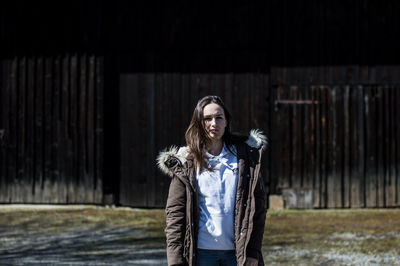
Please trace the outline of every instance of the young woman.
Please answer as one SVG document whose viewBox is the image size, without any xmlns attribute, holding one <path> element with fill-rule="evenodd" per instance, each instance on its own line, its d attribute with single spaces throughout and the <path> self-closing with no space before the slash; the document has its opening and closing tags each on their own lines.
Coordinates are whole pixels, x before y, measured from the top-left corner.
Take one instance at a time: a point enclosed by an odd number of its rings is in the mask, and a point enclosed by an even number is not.
<svg viewBox="0 0 400 266">
<path fill-rule="evenodd" d="M 166 208 L 166 221 L 167 255 L 169 265 L 195 265 L 199 266 L 230 265 L 264 265 L 261 248 L 265 222 L 266 210 L 265 192 L 262 180 L 259 176 L 261 155 L 266 146 L 266 138 L 259 130 L 252 130 L 249 137 L 237 136 L 230 133 L 231 115 L 220 98 L 216 96 L 207 96 L 198 101 L 185 136 L 187 146 L 179 149 L 175 147 L 161 152 L 157 159 L 158 167 L 172 178 Z"/>
</svg>

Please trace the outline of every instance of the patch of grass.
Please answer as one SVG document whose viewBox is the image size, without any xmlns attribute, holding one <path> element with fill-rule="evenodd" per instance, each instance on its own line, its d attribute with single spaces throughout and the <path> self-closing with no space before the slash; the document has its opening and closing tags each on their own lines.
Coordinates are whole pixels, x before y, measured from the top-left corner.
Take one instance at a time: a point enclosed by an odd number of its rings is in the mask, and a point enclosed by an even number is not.
<svg viewBox="0 0 400 266">
<path fill-rule="evenodd" d="M 329 263 L 331 257 L 338 256 L 333 254 L 339 254 L 350 261 L 353 257 L 359 259 L 357 256 L 364 253 L 368 259 L 369 254 L 373 257 L 379 253 L 384 259 L 387 254 L 396 255 L 400 255 L 400 216 L 400 211 L 395 209 L 368 209 L 364 210 L 296 210 L 270 211 L 267 216 L 263 245 L 263 249 L 266 250 L 267 261 L 272 261 L 291 264 L 293 262 L 306 262 L 308 256 L 312 256 L 316 264 Z M 361 258 L 359 262 L 364 262 Z"/>
<path fill-rule="evenodd" d="M 9 211 L 0 213 L 0 230 L 7 230 L 7 228 L 12 227 L 15 229 L 21 229 L 29 231 L 44 232 L 60 232 L 72 230 L 75 228 L 82 228 L 127 227 L 140 228 L 160 233 L 160 228 L 165 227 L 165 215 L 164 211 L 159 209 L 147 210 L 140 210 L 100 208 L 88 208 L 86 209 L 77 209 L 67 210 L 63 209 L 45 210 L 21 210 Z"/>
<path fill-rule="evenodd" d="M 267 261 L 271 261 L 290 264 L 295 261 L 306 262 L 329 254 L 328 258 L 321 262 L 330 262 L 338 254 L 359 254 L 374 255 L 378 254 L 400 256 L 400 210 L 392 209 L 367 209 L 365 210 L 295 210 L 269 211 L 267 216 L 263 244 L 263 249 L 267 257 Z M 146 246 L 161 245 L 165 244 L 165 213 L 163 209 L 153 209 L 105 208 L 97 207 L 95 208 L 73 209 L 61 209 L 0 211 L 0 233 L 8 234 L 11 230 L 16 234 L 29 232 L 38 233 L 67 232 L 84 230 L 88 231 L 105 230 L 111 231 L 115 228 L 123 228 L 125 233 L 113 237 L 108 243 Z"/>
<path fill-rule="evenodd" d="M 354 247 L 357 251 L 367 254 L 372 254 L 387 253 L 389 252 L 393 254 L 400 255 L 400 237 L 392 237 L 388 236 L 388 237 L 381 239 L 367 239 L 363 240 L 360 244 Z"/>
</svg>

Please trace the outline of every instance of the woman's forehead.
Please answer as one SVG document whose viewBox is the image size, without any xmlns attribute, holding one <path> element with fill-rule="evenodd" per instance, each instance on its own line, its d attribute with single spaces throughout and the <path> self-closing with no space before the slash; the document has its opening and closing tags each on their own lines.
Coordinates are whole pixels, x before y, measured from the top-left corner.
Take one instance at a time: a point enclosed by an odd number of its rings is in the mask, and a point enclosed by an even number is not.
<svg viewBox="0 0 400 266">
<path fill-rule="evenodd" d="M 219 105 L 215 103 L 211 103 L 207 105 L 206 105 L 203 110 L 203 114 L 204 116 L 217 115 L 224 115 L 224 111 L 222 107 Z"/>
</svg>

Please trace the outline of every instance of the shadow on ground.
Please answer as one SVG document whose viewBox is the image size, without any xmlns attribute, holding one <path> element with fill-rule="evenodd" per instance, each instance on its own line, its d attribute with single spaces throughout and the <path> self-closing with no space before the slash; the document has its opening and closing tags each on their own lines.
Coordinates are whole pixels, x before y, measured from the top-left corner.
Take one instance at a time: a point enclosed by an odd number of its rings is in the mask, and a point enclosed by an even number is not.
<svg viewBox="0 0 400 266">
<path fill-rule="evenodd" d="M 165 244 L 165 239 L 163 231 L 164 215 L 162 210 L 152 210 L 148 212 L 139 210 L 97 208 L 93 207 L 89 208 L 85 207 L 81 209 L 61 209 L 43 210 L 31 209 L 1 211 L 0 224 L 0 265 L 166 265 Z"/>
</svg>

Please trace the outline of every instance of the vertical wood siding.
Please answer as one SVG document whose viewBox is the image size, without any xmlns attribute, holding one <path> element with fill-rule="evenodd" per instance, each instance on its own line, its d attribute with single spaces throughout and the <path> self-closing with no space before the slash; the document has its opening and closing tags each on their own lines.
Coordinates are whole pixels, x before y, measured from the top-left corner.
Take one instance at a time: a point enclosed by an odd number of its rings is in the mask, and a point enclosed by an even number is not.
<svg viewBox="0 0 400 266">
<path fill-rule="evenodd" d="M 197 100 L 205 95 L 214 94 L 221 96 L 231 111 L 234 118 L 231 129 L 246 134 L 250 128 L 259 128 L 265 131 L 269 137 L 270 143 L 263 164 L 263 177 L 271 193 L 280 193 L 285 189 L 309 189 L 313 191 L 313 208 L 336 208 L 391 207 L 400 206 L 399 173 L 398 153 L 399 149 L 399 133 L 395 126 L 400 122 L 396 110 L 396 102 L 400 100 L 397 85 L 359 85 L 355 84 L 321 85 L 308 85 L 297 82 L 301 85 L 270 85 L 269 74 L 242 73 L 212 74 L 147 73 L 145 74 L 124 74 L 120 76 L 121 154 L 121 166 L 120 201 L 121 205 L 158 207 L 162 207 L 166 200 L 170 180 L 155 169 L 155 158 L 160 150 L 171 145 L 184 145 L 184 135 Z M 280 103 L 281 100 L 298 101 L 308 100 L 308 104 Z"/>
<path fill-rule="evenodd" d="M 103 91 L 103 62 L 102 58 L 86 55 L 68 55 L 64 56 L 52 56 L 16 57 L 9 60 L 1 60 L 0 117 L 0 131 L 2 135 L 0 143 L 0 203 L 102 203 L 102 166 L 103 126 L 102 121 Z"/>
<path fill-rule="evenodd" d="M 233 115 L 232 130 L 247 134 L 251 128 L 269 129 L 269 105 L 268 74 L 191 74 L 169 73 L 150 73 L 148 74 L 121 74 L 120 91 L 121 141 L 121 167 L 120 204 L 141 207 L 163 207 L 166 201 L 170 179 L 155 168 L 155 160 L 158 153 L 163 149 L 172 145 L 181 146 L 185 144 L 184 139 L 185 130 L 189 124 L 193 111 L 198 99 L 210 94 L 221 96 Z M 269 161 L 266 155 L 262 169 L 264 178 L 268 183 L 269 177 Z"/>
<path fill-rule="evenodd" d="M 275 144 L 271 153 L 280 155 L 271 157 L 272 164 L 278 165 L 277 175 L 271 176 L 272 180 L 277 177 L 279 185 L 272 191 L 278 192 L 287 189 L 307 188 L 313 190 L 314 208 L 323 208 L 396 207 L 400 206 L 399 174 L 400 166 L 398 155 L 399 151 L 399 136 L 396 127 L 400 122 L 396 110 L 399 99 L 398 86 L 371 85 L 357 86 L 319 86 L 318 88 L 305 86 L 284 86 L 278 87 L 276 92 L 278 101 L 273 115 L 276 119 L 271 130 Z M 281 99 L 291 100 L 302 99 L 311 99 L 316 102 L 312 104 L 278 104 Z M 308 126 L 308 120 L 319 127 Z M 299 164 L 299 157 L 304 159 Z"/>
</svg>

